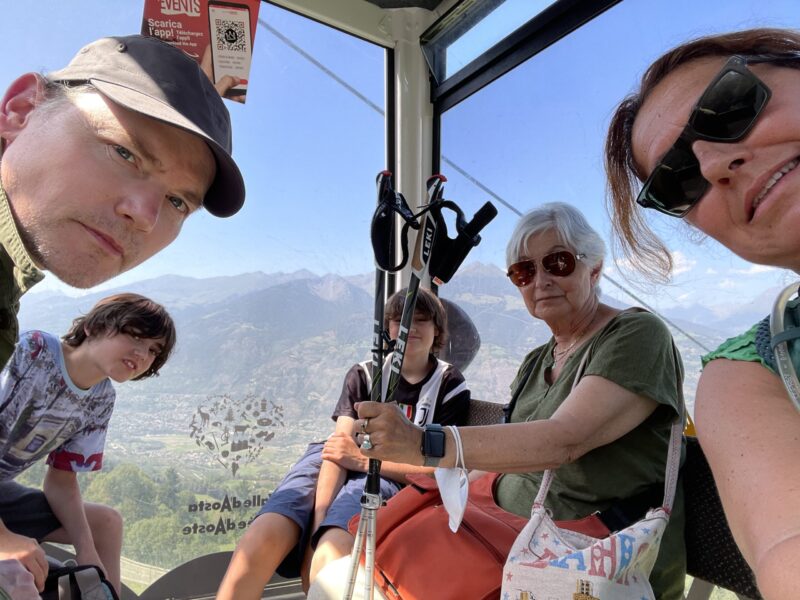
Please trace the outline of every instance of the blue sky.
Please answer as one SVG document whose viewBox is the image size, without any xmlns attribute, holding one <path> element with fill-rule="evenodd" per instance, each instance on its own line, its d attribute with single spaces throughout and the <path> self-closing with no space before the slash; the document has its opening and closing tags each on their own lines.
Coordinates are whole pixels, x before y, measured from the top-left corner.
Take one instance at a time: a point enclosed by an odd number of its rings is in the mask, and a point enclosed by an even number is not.
<svg viewBox="0 0 800 600">
<path fill-rule="evenodd" d="M 604 206 L 605 184 L 602 162 L 604 137 L 610 115 L 622 97 L 631 91 L 648 64 L 665 50 L 685 40 L 710 33 L 757 26 L 797 26 L 800 22 L 800 5 L 794 2 L 650 0 L 625 0 L 445 114 L 442 120 L 442 153 L 483 182 L 522 212 L 544 202 L 560 200 L 579 206 L 598 229 L 608 237 L 611 228 Z M 676 274 L 673 284 L 649 290 L 642 295 L 659 308 L 677 304 L 715 304 L 746 303 L 767 288 L 785 284 L 786 272 L 753 265 L 740 260 L 711 240 L 698 244 L 683 223 L 654 214 L 653 224 L 675 252 Z M 466 205 L 477 206 L 483 199 L 478 189 L 456 174 L 451 174 L 448 192 Z M 517 216 L 503 209 L 491 227 L 500 232 L 497 242 L 504 242 Z M 495 263 L 499 250 L 490 242 L 474 250 L 472 257 Z M 606 272 L 618 280 L 625 263 L 615 264 L 611 253 L 606 262 Z M 618 295 L 610 284 L 604 289 Z"/>
<path fill-rule="evenodd" d="M 305 268 L 317 273 L 359 274 L 373 269 L 368 229 L 374 202 L 374 175 L 385 166 L 383 118 L 261 27 L 257 29 L 248 101 L 244 106 L 228 103 L 234 122 L 234 154 L 244 174 L 248 190 L 246 207 L 232 219 L 220 220 L 203 213 L 191 218 L 177 242 L 149 262 L 105 285 L 114 287 L 168 273 L 200 277 L 255 271 L 276 272 Z M 615 104 L 629 90 L 648 63 L 667 48 L 690 37 L 723 30 L 766 25 L 795 26 L 800 22 L 800 5 L 792 1 L 726 0 L 625 0 L 574 34 L 544 51 L 501 80 L 458 105 L 443 117 L 442 153 L 522 211 L 552 199 L 576 203 L 605 236 L 610 229 L 603 205 L 604 187 L 601 153 L 606 124 Z M 0 37 L 0 83 L 4 86 L 26 71 L 49 71 L 63 66 L 81 45 L 104 35 L 139 32 L 142 0 L 40 0 L 35 3 L 3 2 L 7 35 Z M 661 229 L 677 253 L 679 271 L 673 286 L 652 291 L 647 298 L 659 305 L 747 301 L 787 278 L 784 273 L 750 266 L 712 243 L 693 244 L 680 224 L 660 220 Z M 378 105 L 383 105 L 384 52 L 379 48 L 270 5 L 262 4 L 261 17 Z M 485 231 L 483 243 L 470 258 L 502 266 L 504 246 L 517 216 L 502 207 L 500 216 Z M 449 180 L 446 194 L 471 214 L 488 198 L 463 178 L 442 167 Z M 38 289 L 66 289 L 50 276 Z M 512 0 L 511 10 L 525 10 L 529 3 Z M 608 273 L 620 275 L 609 256 Z"/>
</svg>

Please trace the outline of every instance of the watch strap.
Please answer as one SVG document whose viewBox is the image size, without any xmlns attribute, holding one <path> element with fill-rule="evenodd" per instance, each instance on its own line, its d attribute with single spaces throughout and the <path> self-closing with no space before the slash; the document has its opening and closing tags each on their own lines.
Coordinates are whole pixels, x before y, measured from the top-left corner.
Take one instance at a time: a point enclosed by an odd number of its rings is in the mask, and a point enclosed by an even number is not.
<svg viewBox="0 0 800 600">
<path fill-rule="evenodd" d="M 423 466 L 428 467 L 438 467 L 442 457 L 424 456 Z"/>
</svg>

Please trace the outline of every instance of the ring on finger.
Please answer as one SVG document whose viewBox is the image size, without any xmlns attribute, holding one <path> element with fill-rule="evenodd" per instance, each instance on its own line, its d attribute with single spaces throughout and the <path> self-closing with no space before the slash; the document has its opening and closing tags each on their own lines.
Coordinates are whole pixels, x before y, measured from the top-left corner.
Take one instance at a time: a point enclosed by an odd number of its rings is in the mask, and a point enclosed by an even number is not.
<svg viewBox="0 0 800 600">
<path fill-rule="evenodd" d="M 363 438 L 361 446 L 362 449 L 368 450 L 372 449 L 374 447 L 371 441 L 370 436 L 368 433 L 364 433 L 366 434 L 363 434 Z"/>
<path fill-rule="evenodd" d="M 369 421 L 369 418 L 366 418 L 362 421 L 361 426 L 361 433 L 363 434 L 367 434 L 367 429 Z"/>
</svg>

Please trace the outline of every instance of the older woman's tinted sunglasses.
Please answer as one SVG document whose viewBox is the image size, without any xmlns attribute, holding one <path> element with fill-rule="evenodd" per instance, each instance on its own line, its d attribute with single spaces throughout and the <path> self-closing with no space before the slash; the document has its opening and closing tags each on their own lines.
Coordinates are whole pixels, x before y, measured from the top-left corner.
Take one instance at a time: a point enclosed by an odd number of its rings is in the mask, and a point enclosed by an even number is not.
<svg viewBox="0 0 800 600">
<path fill-rule="evenodd" d="M 576 265 L 576 261 L 585 258 L 585 254 L 579 254 L 575 255 L 568 251 L 559 251 L 544 256 L 541 260 L 541 264 L 544 271 L 552 275 L 559 277 L 566 277 L 570 275 L 574 272 Z M 528 259 L 512 264 L 508 269 L 507 275 L 513 284 L 518 287 L 523 287 L 528 285 L 534 280 L 537 270 L 536 261 L 532 259 Z"/>
<path fill-rule="evenodd" d="M 642 207 L 653 208 L 671 216 L 682 218 L 707 192 L 710 184 L 702 175 L 699 163 L 692 150 L 692 144 L 698 140 L 733 143 L 746 137 L 766 105 L 771 95 L 771 90 L 747 68 L 746 64 L 791 62 L 800 60 L 800 53 L 782 55 L 732 56 L 704 91 L 691 113 L 688 123 L 676 141 L 656 166 L 645 182 L 636 200 Z"/>
</svg>

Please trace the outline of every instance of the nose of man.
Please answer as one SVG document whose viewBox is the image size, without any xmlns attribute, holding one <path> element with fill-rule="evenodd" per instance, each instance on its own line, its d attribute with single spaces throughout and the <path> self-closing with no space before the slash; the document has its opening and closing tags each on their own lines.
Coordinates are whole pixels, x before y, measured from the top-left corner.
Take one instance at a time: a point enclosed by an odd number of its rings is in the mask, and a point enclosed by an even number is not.
<svg viewBox="0 0 800 600">
<path fill-rule="evenodd" d="M 161 186 L 145 182 L 139 182 L 137 186 L 132 186 L 119 201 L 116 208 L 118 214 L 128 220 L 133 228 L 144 233 L 148 233 L 154 230 L 160 217 L 162 208 L 164 206 L 166 194 Z"/>
</svg>

